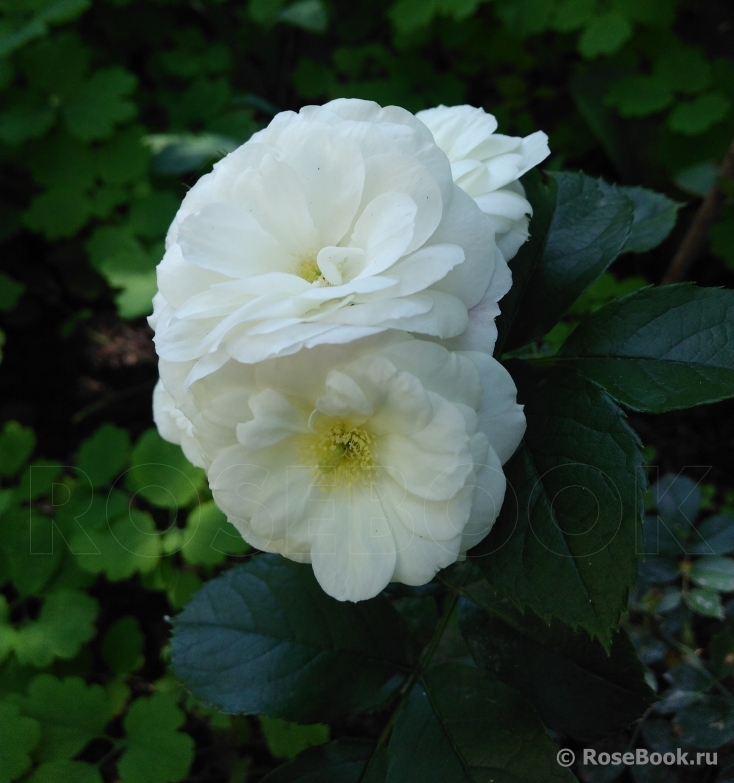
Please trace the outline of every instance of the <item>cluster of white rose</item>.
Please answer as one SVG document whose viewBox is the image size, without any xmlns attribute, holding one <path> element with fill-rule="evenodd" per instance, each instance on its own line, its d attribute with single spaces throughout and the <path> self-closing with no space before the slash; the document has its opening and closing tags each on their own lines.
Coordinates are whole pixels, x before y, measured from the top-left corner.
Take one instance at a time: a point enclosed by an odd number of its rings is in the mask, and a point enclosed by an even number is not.
<svg viewBox="0 0 734 783">
<path fill-rule="evenodd" d="M 499 301 L 512 284 L 507 263 L 527 237 L 530 207 L 518 178 L 548 155 L 547 136 L 539 132 L 524 139 L 497 135 L 495 118 L 474 107 L 440 107 L 417 114 L 360 100 L 340 100 L 277 115 L 269 126 L 222 160 L 189 191 L 169 231 L 151 320 L 160 361 L 160 379 L 154 394 L 154 419 L 163 438 L 181 445 L 189 461 L 206 469 L 215 501 L 250 545 L 310 564 L 324 590 L 339 600 L 362 600 L 378 594 L 391 581 L 422 585 L 487 535 L 501 507 L 506 485 L 502 469 L 524 435 L 525 421 L 512 379 L 493 357 Z"/>
</svg>

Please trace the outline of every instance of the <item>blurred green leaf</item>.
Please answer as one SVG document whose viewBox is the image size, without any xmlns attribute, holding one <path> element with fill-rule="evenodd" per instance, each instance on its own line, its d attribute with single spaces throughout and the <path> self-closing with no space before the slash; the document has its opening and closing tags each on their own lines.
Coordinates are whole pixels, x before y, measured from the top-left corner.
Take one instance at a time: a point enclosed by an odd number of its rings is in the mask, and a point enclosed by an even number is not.
<svg viewBox="0 0 734 783">
<path fill-rule="evenodd" d="M 164 237 L 180 205 L 180 200 L 169 191 L 154 191 L 144 197 L 134 200 L 130 206 L 129 223 L 131 228 L 137 235 L 152 239 Z"/>
<path fill-rule="evenodd" d="M 174 546 L 170 551 L 180 551 L 184 560 L 193 565 L 216 565 L 223 562 L 228 555 L 241 555 L 251 550 L 250 546 L 245 542 L 241 535 L 227 519 L 226 515 L 221 512 L 213 501 L 208 501 L 197 506 L 189 513 L 185 529 L 180 531 Z"/>
<path fill-rule="evenodd" d="M 718 171 L 718 166 L 711 161 L 704 161 L 681 170 L 675 175 L 675 184 L 683 190 L 698 196 L 704 197 L 711 189 L 715 184 Z"/>
<path fill-rule="evenodd" d="M 324 745 L 314 747 L 305 751 L 294 760 L 282 765 L 263 779 L 263 783 L 359 783 L 366 764 L 372 754 L 373 743 L 354 740 L 340 740 Z"/>
<path fill-rule="evenodd" d="M 161 538 L 149 513 L 135 509 L 131 509 L 126 515 L 108 523 L 106 529 L 83 531 L 79 530 L 72 536 L 70 545 L 81 568 L 91 573 L 104 573 L 110 581 L 118 581 L 128 578 L 137 572 L 144 573 L 155 569 L 161 550 Z"/>
<path fill-rule="evenodd" d="M 17 473 L 25 464 L 32 454 L 36 443 L 35 435 L 32 429 L 23 426 L 14 420 L 6 422 L 0 435 L 0 476 L 8 477 Z"/>
<path fill-rule="evenodd" d="M 72 758 L 78 753 L 94 738 L 103 734 L 105 727 L 111 716 L 105 692 L 100 685 L 86 685 L 80 677 L 70 677 L 60 680 L 48 674 L 40 674 L 31 681 L 26 695 L 14 698 L 24 714 L 38 721 L 41 728 L 41 741 L 36 755 L 41 762 Z"/>
<path fill-rule="evenodd" d="M 59 760 L 42 764 L 34 770 L 32 775 L 27 779 L 26 783 L 102 783 L 102 779 L 98 766 L 79 761 Z"/>
<path fill-rule="evenodd" d="M 686 605 L 695 613 L 706 617 L 712 617 L 720 620 L 724 618 L 724 613 L 723 608 L 719 594 L 715 590 L 703 588 L 695 588 L 683 594 Z"/>
<path fill-rule="evenodd" d="M 83 442 L 79 450 L 77 460 L 77 467 L 88 476 L 93 487 L 104 487 L 115 481 L 129 459 L 131 446 L 128 432 L 112 424 L 108 423 L 101 426 L 90 438 Z"/>
<path fill-rule="evenodd" d="M 134 124 L 119 130 L 110 138 L 99 145 L 95 150 L 95 168 L 98 175 L 108 183 L 117 184 L 125 184 L 141 178 L 146 174 L 151 155 L 143 142 L 145 132 L 142 126 Z"/>
<path fill-rule="evenodd" d="M 29 664 L 41 668 L 47 666 L 56 658 L 72 659 L 79 651 L 82 645 L 93 637 L 95 632 L 94 624 L 98 611 L 98 606 L 95 600 L 82 592 L 69 590 L 59 590 L 46 598 L 37 620 L 19 628 L 15 643 L 15 652 L 21 665 Z"/>
<path fill-rule="evenodd" d="M 206 477 L 204 471 L 193 466 L 185 457 L 179 447 L 162 439 L 155 429 L 150 429 L 142 435 L 133 449 L 131 469 L 126 473 L 126 486 L 130 491 L 138 493 L 150 503 L 163 508 L 176 509 L 186 507 L 199 500 L 199 493 L 206 484 Z"/>
<path fill-rule="evenodd" d="M 120 618 L 113 624 L 107 632 L 102 643 L 101 652 L 103 658 L 116 674 L 128 674 L 137 670 L 144 664 L 145 660 L 142 654 L 145 642 L 145 638 L 135 617 L 129 615 Z"/>
<path fill-rule="evenodd" d="M 111 134 L 115 125 L 130 119 L 136 115 L 136 105 L 126 98 L 135 88 L 137 81 L 133 75 L 118 66 L 96 71 L 89 79 L 61 108 L 70 134 L 83 141 L 88 141 L 104 138 Z"/>
<path fill-rule="evenodd" d="M 704 520 L 697 528 L 701 541 L 695 541 L 690 547 L 691 554 L 721 555 L 734 553 L 734 516 L 726 515 L 714 515 Z"/>
<path fill-rule="evenodd" d="M 16 705 L 6 702 L 0 702 L 0 783 L 11 783 L 16 780 L 31 767 L 31 759 L 29 754 L 38 744 L 40 737 L 40 727 L 38 722 L 29 717 L 21 716 Z"/>
<path fill-rule="evenodd" d="M 730 265 L 734 265 L 734 216 L 724 219 L 715 224 L 710 230 L 709 234 L 712 252 L 724 260 Z"/>
<path fill-rule="evenodd" d="M 663 81 L 653 76 L 643 75 L 636 75 L 623 79 L 611 86 L 606 99 L 607 104 L 616 108 L 622 117 L 637 117 L 648 116 L 668 107 L 674 100 L 673 93 Z"/>
<path fill-rule="evenodd" d="M 147 136 L 144 140 L 154 156 L 153 167 L 155 171 L 165 174 L 179 174 L 197 170 L 207 163 L 222 157 L 237 148 L 239 144 L 231 138 L 215 134 L 203 134 L 199 135 L 183 134 L 158 134 Z"/>
<path fill-rule="evenodd" d="M 13 309 L 26 289 L 25 285 L 17 281 L 4 273 L 0 272 L 0 311 L 9 311 Z M 0 450 L 4 445 L 2 440 L 3 435 L 0 435 Z"/>
<path fill-rule="evenodd" d="M 328 26 L 328 17 L 326 9 L 320 0 L 300 0 L 281 10 L 278 15 L 278 19 L 306 30 L 310 32 L 319 33 L 325 32 Z"/>
<path fill-rule="evenodd" d="M 712 589 L 717 591 L 728 592 L 734 591 L 734 559 L 716 556 L 702 556 L 691 565 L 690 577 L 699 587 Z"/>
<path fill-rule="evenodd" d="M 613 11 L 598 16 L 585 28 L 578 41 L 578 50 L 585 57 L 590 59 L 603 54 L 611 54 L 619 50 L 632 34 L 632 28 L 628 20 L 620 14 Z"/>
<path fill-rule="evenodd" d="M 53 123 L 55 118 L 53 110 L 47 106 L 27 105 L 18 105 L 0 113 L 0 140 L 11 145 L 17 145 L 28 140 L 37 138 L 46 133 Z"/>
<path fill-rule="evenodd" d="M 668 124 L 671 130 L 686 135 L 696 135 L 705 131 L 713 125 L 721 120 L 728 114 L 732 103 L 725 97 L 719 93 L 709 93 L 700 96 L 689 102 L 677 104 L 672 110 L 668 119 Z"/>
<path fill-rule="evenodd" d="M 671 90 L 689 93 L 696 93 L 706 88 L 711 80 L 711 68 L 702 51 L 694 47 L 686 46 L 668 46 L 655 60 L 653 74 Z"/>
<path fill-rule="evenodd" d="M 128 711 L 124 721 L 127 738 L 127 746 L 118 763 L 118 770 L 121 783 L 174 783 L 186 777 L 194 755 L 194 741 L 190 735 L 178 731 L 186 717 L 164 694 L 155 694 L 149 697 L 136 699 Z"/>
<path fill-rule="evenodd" d="M 291 759 L 309 747 L 322 745 L 329 742 L 329 728 L 323 724 L 303 725 L 273 718 L 260 717 L 261 726 L 268 748 L 274 757 Z"/>
<path fill-rule="evenodd" d="M 710 696 L 701 701 L 682 708 L 676 715 L 676 722 L 682 730 L 682 741 L 694 747 L 710 750 L 719 748 L 734 738 L 734 705 L 731 700 L 720 696 Z"/>
</svg>

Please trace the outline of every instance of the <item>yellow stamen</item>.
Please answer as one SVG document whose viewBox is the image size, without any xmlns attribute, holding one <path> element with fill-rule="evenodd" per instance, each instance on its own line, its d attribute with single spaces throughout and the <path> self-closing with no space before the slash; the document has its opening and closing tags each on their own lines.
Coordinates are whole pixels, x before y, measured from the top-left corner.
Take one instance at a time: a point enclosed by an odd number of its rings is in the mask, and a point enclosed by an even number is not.
<svg viewBox="0 0 734 783">
<path fill-rule="evenodd" d="M 365 484 L 369 484 L 375 470 L 370 449 L 370 445 L 375 439 L 364 430 L 341 422 L 337 422 L 331 426 L 313 435 L 307 437 L 306 452 L 305 456 L 308 462 L 313 465 L 320 476 L 328 481 L 329 485 L 342 483 L 351 484 L 358 480 Z"/>
</svg>

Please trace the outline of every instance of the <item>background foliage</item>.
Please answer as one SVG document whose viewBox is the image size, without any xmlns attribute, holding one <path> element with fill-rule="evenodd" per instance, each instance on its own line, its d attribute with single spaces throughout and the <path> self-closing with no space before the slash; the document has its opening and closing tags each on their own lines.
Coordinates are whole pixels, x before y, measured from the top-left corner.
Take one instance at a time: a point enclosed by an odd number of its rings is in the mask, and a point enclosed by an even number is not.
<svg viewBox="0 0 734 783">
<path fill-rule="evenodd" d="M 620 200 L 609 220 L 632 220 L 640 184 L 666 194 L 646 226 L 659 240 L 679 216 L 671 237 L 658 246 L 638 230 L 624 247 L 607 247 L 589 289 L 537 323 L 537 335 L 508 330 L 505 351 L 532 343 L 535 357 L 559 355 L 590 382 L 609 383 L 603 364 L 584 351 L 604 334 L 604 321 L 590 319 L 565 342 L 584 315 L 661 277 L 734 136 L 734 20 L 728 3 L 657 0 L 367 0 L 363 2 L 192 0 L 2 0 L 0 23 L 0 310 L 2 330 L 0 475 L 0 780 L 148 783 L 258 780 L 277 763 L 315 744 L 301 762 L 317 768 L 327 757 L 345 780 L 360 773 L 385 720 L 380 711 L 350 716 L 379 682 L 389 694 L 394 673 L 415 663 L 416 650 L 396 631 L 394 651 L 364 675 L 372 678 L 344 709 L 336 705 L 328 726 L 289 724 L 287 704 L 252 710 L 281 716 L 258 719 L 227 716 L 204 707 L 167 673 L 169 629 L 163 616 L 179 611 L 206 579 L 243 559 L 247 548 L 212 503 L 202 474 L 149 428 L 155 361 L 145 323 L 167 226 L 186 190 L 217 158 L 244 141 L 278 111 L 345 95 L 418 109 L 468 101 L 497 115 L 502 133 L 549 132 L 553 154 L 548 169 L 578 169 L 623 184 L 613 197 L 598 180 L 599 197 Z M 629 417 L 646 444 L 652 482 L 642 568 L 625 621 L 652 687 L 663 697 L 635 729 L 600 740 L 599 749 L 721 748 L 719 770 L 624 769 L 575 769 L 581 779 L 602 783 L 622 774 L 637 781 L 733 779 L 726 769 L 734 733 L 731 687 L 734 671 L 732 497 L 731 406 L 723 403 L 691 413 Z M 576 748 L 594 716 L 575 707 L 552 712 L 568 682 L 590 668 L 606 702 L 617 693 L 619 708 L 589 734 L 607 735 L 641 714 L 649 697 L 626 682 L 610 681 L 596 647 L 569 652 L 566 626 L 525 627 L 510 605 L 498 613 L 502 573 L 494 570 L 492 587 L 479 590 L 468 573 L 457 613 L 445 613 L 445 593 L 397 590 L 387 598 L 398 624 L 424 644 L 441 611 L 449 624 L 433 659 L 439 663 L 415 688 L 395 722 L 395 737 L 410 744 L 427 725 L 424 759 L 431 771 L 430 716 L 420 711 L 428 691 L 446 707 L 440 713 L 451 725 L 450 705 L 469 691 L 502 705 L 496 714 L 478 715 L 487 734 L 499 732 L 510 709 L 532 729 L 535 709 L 560 745 Z M 535 644 L 557 649 L 567 676 L 555 683 L 547 670 L 535 671 L 533 710 L 515 694 L 448 659 L 476 660 L 491 670 L 495 637 L 529 660 Z M 692 273 L 699 284 L 733 286 L 734 205 L 728 200 Z M 710 383 L 710 400 L 720 399 L 732 379 L 707 367 L 692 367 L 691 383 Z M 698 400 L 662 400 L 650 390 L 643 411 L 669 410 Z M 625 641 L 598 633 L 617 661 L 634 660 Z M 562 620 L 591 630 L 603 606 Z M 636 361 L 633 345 L 614 345 L 605 356 Z M 554 746 L 542 733 L 535 754 L 552 760 Z M 618 389 L 606 388 L 623 404 L 646 391 Z M 522 693 L 528 678 L 493 672 Z M 715 556 L 701 550 L 696 530 L 716 546 Z M 473 629 L 471 650 L 460 639 L 459 624 Z M 533 234 L 541 234 L 543 212 L 538 199 Z M 389 780 L 406 780 L 407 771 L 391 767 Z M 514 769 L 520 779 L 533 779 L 533 769 Z M 525 307 L 535 310 L 532 290 L 524 292 Z M 574 179 L 557 182 L 572 197 Z M 510 469 L 522 476 L 522 453 Z"/>
</svg>

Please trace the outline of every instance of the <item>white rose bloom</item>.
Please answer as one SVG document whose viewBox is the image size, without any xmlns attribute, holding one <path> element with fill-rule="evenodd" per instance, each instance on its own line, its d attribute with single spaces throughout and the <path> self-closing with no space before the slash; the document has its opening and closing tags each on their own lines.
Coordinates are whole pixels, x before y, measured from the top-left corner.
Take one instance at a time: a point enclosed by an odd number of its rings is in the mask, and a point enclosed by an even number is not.
<svg viewBox="0 0 734 783">
<path fill-rule="evenodd" d="M 437 144 L 449 158 L 454 182 L 473 198 L 482 210 L 491 220 L 496 232 L 497 244 L 507 262 L 514 257 L 521 245 L 527 240 L 529 220 L 533 210 L 518 179 L 550 154 L 547 134 L 538 131 L 524 138 L 496 134 L 497 120 L 482 109 L 466 105 L 448 107 L 441 105 L 435 108 L 418 112 L 416 116 L 430 129 Z"/>
<path fill-rule="evenodd" d="M 193 383 L 188 392 L 178 392 L 193 432 L 207 456 L 208 474 L 215 501 L 251 545 L 302 562 L 311 562 L 322 589 L 339 600 L 359 601 L 377 595 L 391 580 L 421 586 L 487 535 L 502 505 L 506 484 L 501 465 L 512 455 L 524 433 L 525 421 L 512 379 L 500 364 L 483 352 L 452 353 L 439 345 L 392 330 L 345 345 L 324 345 L 253 365 L 229 362 L 215 373 Z M 168 389 L 180 390 L 189 365 L 161 361 L 161 376 Z"/>
<path fill-rule="evenodd" d="M 445 339 L 461 334 L 468 322 L 467 310 L 488 296 L 494 301 L 488 308 L 498 315 L 497 301 L 510 288 L 510 275 L 504 260 L 496 250 L 492 228 L 475 203 L 453 182 L 450 165 L 423 123 L 400 107 L 381 108 L 372 102 L 344 99 L 277 115 L 269 126 L 222 160 L 189 191 L 169 231 L 166 253 L 157 270 L 159 291 L 151 323 L 156 330 L 156 348 L 162 360 L 193 363 L 186 385 L 220 368 L 231 359 L 250 364 L 324 343 L 339 344 L 394 328 Z M 492 350 L 493 335 L 490 329 L 484 349 Z"/>
</svg>

